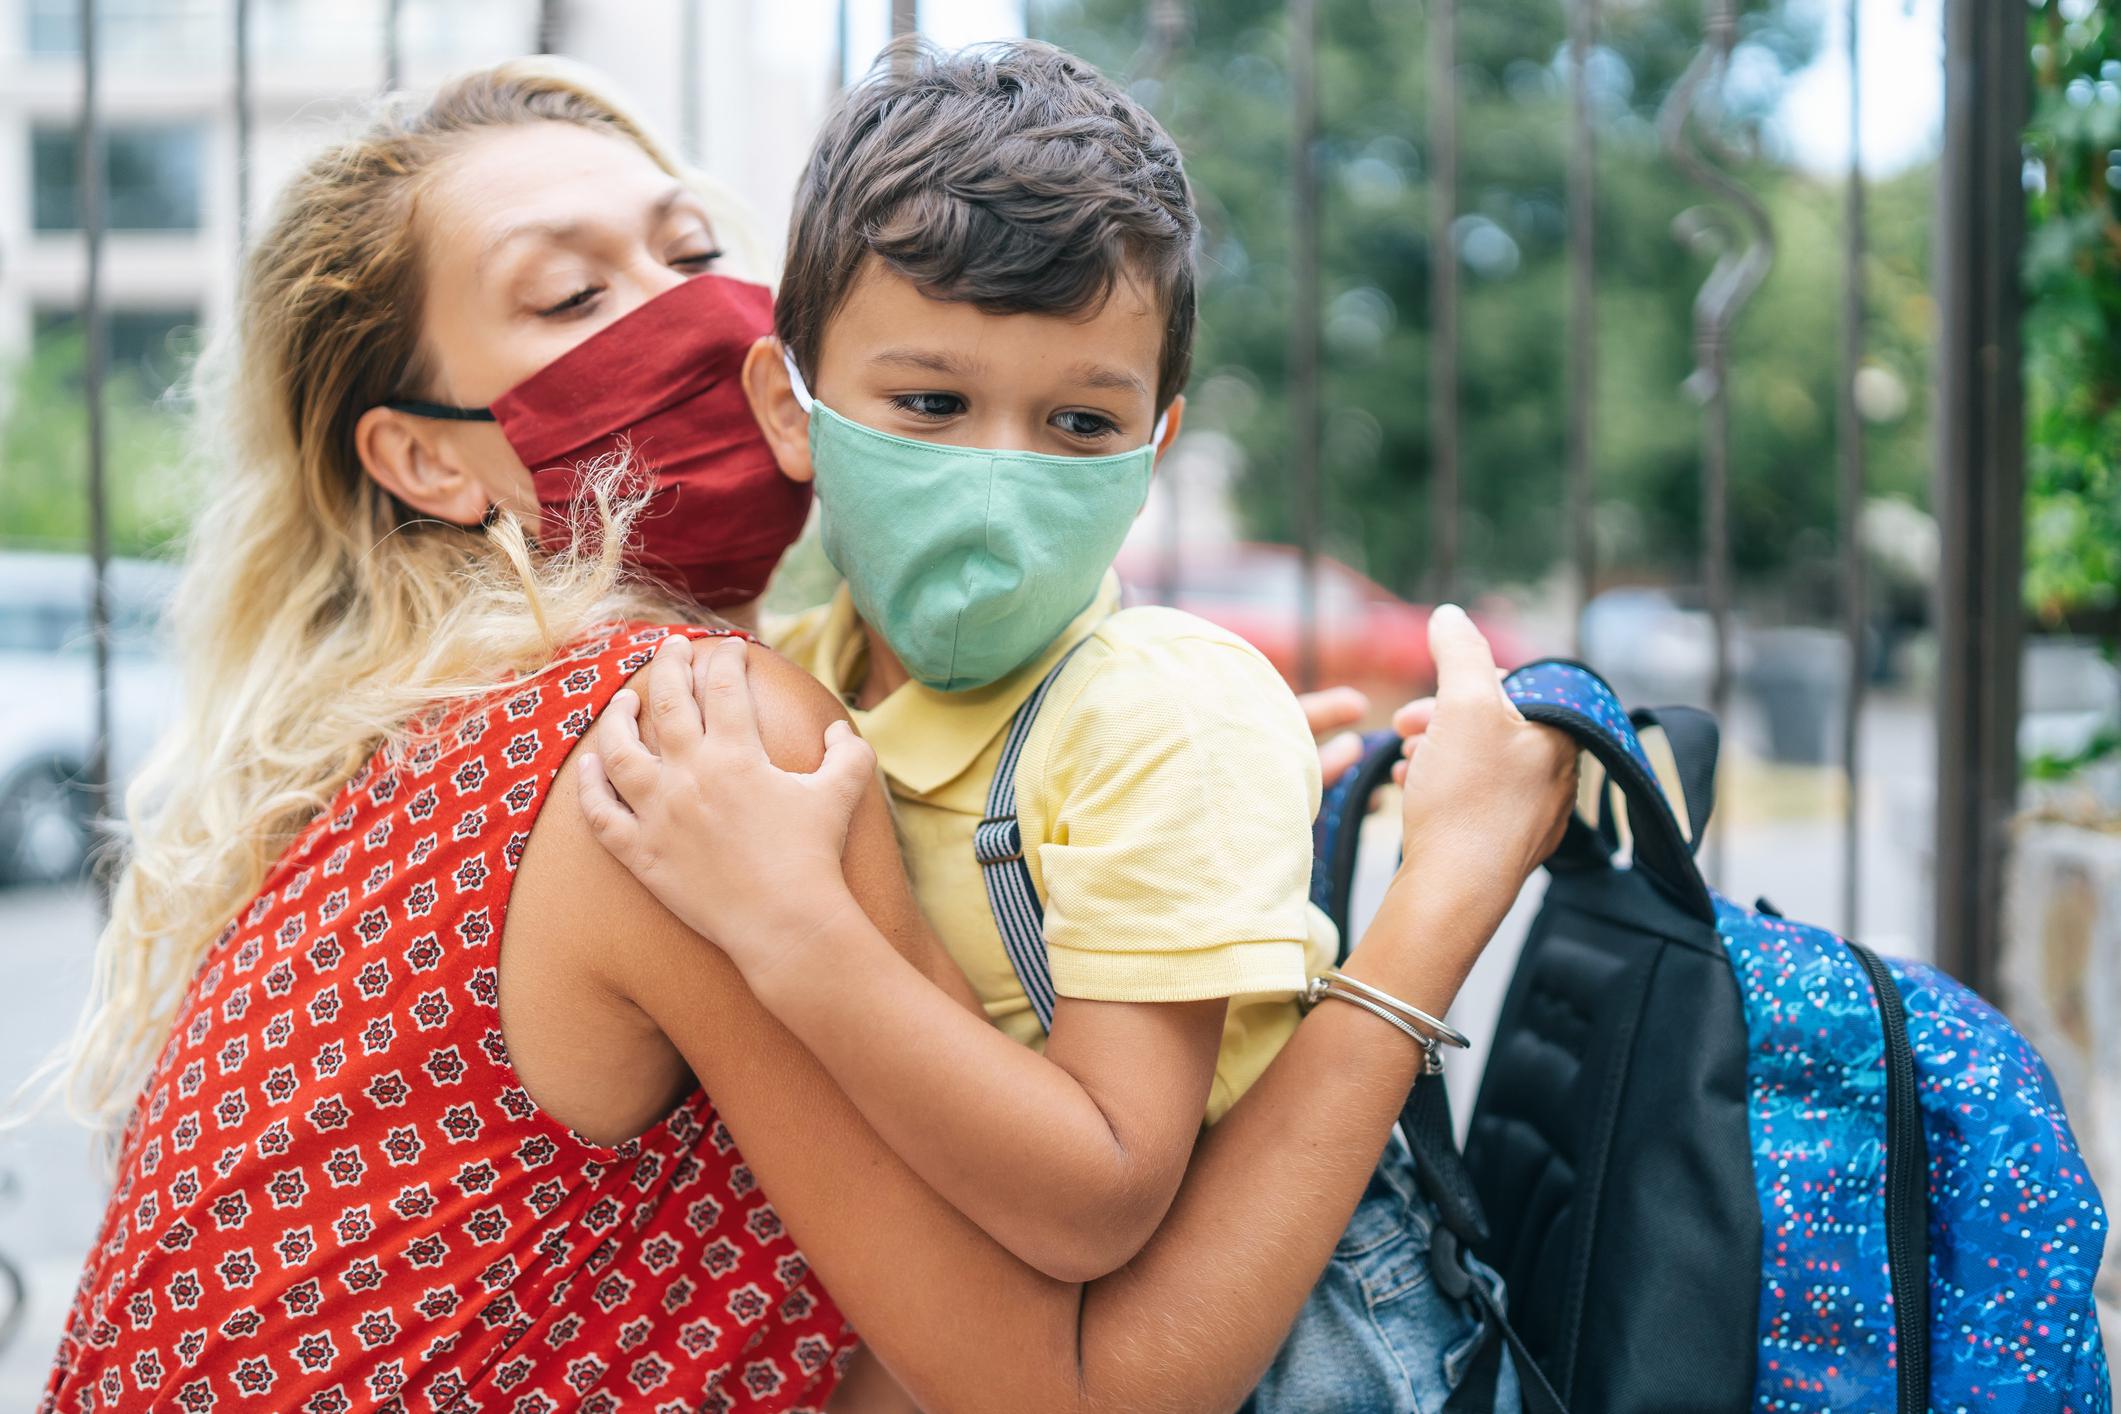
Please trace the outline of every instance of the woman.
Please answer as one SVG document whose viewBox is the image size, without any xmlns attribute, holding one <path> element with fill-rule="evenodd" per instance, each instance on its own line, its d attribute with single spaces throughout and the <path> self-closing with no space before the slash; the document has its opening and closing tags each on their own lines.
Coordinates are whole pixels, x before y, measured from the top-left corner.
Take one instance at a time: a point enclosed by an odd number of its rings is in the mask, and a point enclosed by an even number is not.
<svg viewBox="0 0 2121 1414">
<path fill-rule="evenodd" d="M 1238 1403 L 1273 1353 L 1368 1179 L 1422 1055 L 1404 1036 L 1350 1006 L 1317 1010 L 1246 1099 L 1204 1140 L 1160 1234 L 1127 1270 L 1083 1288 L 1021 1266 L 914 1179 L 745 989 L 723 955 L 668 915 L 590 836 L 567 763 L 582 735 L 670 626 L 745 607 L 802 518 L 737 409 L 736 363 L 763 321 L 762 297 L 720 274 L 732 225 L 625 112 L 562 68 L 522 62 L 475 74 L 309 165 L 250 256 L 238 321 L 227 449 L 181 599 L 191 692 L 180 727 L 130 803 L 136 828 L 72 1074 L 75 1097 L 119 1135 L 116 1188 L 54 1367 L 47 1408 L 798 1408 L 822 1405 L 851 1361 L 852 1330 L 926 1408 L 1224 1408 Z M 1445 684 L 1408 781 L 1409 859 L 1349 971 L 1440 1013 L 1567 809 L 1573 753 L 1508 710 L 1471 627 L 1438 635 Z M 846 866 L 857 901 L 940 986 L 965 994 L 910 905 L 883 803 L 873 789 L 854 813 Z M 787 769 L 814 769 L 837 705 L 786 662 L 755 653 L 750 671 L 768 753 Z M 612 469 L 634 451 L 655 468 L 652 494 Z M 848 1402 L 884 1383 L 879 1368 L 857 1366 Z"/>
</svg>

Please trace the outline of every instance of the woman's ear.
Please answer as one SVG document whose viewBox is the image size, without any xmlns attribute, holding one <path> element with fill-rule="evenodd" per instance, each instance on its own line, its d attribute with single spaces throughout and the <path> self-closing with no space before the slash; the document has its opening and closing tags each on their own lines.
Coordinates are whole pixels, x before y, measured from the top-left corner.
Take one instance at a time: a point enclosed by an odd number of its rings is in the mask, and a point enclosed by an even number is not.
<svg viewBox="0 0 2121 1414">
<path fill-rule="evenodd" d="M 488 487 L 465 469 L 446 435 L 428 419 L 380 406 L 361 414 L 354 429 L 355 451 L 366 473 L 392 496 L 426 516 L 461 526 L 476 526 L 483 520 L 495 499 Z"/>
<path fill-rule="evenodd" d="M 1174 397 L 1163 413 L 1163 433 L 1156 443 L 1156 460 L 1160 461 L 1163 456 L 1175 442 L 1181 431 L 1185 407 L 1185 397 L 1181 394 Z"/>
<path fill-rule="evenodd" d="M 796 397 L 779 339 L 769 335 L 756 340 L 746 355 L 741 374 L 745 393 L 755 418 L 783 474 L 797 483 L 810 483 L 814 477 L 808 434 L 809 415 Z"/>
</svg>

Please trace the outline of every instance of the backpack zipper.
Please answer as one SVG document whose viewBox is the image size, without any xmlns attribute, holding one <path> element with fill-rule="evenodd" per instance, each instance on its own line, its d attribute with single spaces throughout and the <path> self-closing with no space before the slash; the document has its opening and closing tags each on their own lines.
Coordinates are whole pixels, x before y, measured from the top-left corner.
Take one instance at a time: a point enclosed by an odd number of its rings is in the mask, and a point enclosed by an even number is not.
<svg viewBox="0 0 2121 1414">
<path fill-rule="evenodd" d="M 1868 975 L 1877 998 L 1883 1037 L 1886 1078 L 1886 1234 L 1896 1334 L 1897 1414 L 1924 1414 L 1928 1408 L 1929 1344 L 1926 1139 L 1922 1128 L 1915 1062 L 1908 1037 L 1903 999 L 1882 959 L 1868 949 L 1849 940 L 1846 944 Z"/>
</svg>

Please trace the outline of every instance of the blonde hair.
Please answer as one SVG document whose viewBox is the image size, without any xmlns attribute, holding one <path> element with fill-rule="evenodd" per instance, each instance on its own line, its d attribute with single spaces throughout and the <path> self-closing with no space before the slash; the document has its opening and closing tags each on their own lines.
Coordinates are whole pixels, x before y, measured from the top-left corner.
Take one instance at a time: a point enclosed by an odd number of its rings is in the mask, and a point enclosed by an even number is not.
<svg viewBox="0 0 2121 1414">
<path fill-rule="evenodd" d="M 560 646 L 596 623 L 622 617 L 700 617 L 629 580 L 618 556 L 637 505 L 607 468 L 571 545 L 543 553 L 509 512 L 471 529 L 419 518 L 369 478 L 354 453 L 355 420 L 418 377 L 423 263 L 416 199 L 464 141 L 482 131 L 539 122 L 563 122 L 620 135 L 695 189 L 704 186 L 580 68 L 545 59 L 514 61 L 456 78 L 416 111 L 385 111 L 365 133 L 316 157 L 284 190 L 271 225 L 248 255 L 236 318 L 201 370 L 211 494 L 199 511 L 173 613 L 185 686 L 181 715 L 125 797 L 130 838 L 96 959 L 90 1002 L 53 1078 L 78 1118 L 109 1133 L 122 1126 L 201 956 L 298 832 L 379 747 L 405 741 L 410 721 L 436 702 L 481 694 L 545 667 Z M 724 243 L 748 239 L 726 196 L 702 189 Z"/>
</svg>

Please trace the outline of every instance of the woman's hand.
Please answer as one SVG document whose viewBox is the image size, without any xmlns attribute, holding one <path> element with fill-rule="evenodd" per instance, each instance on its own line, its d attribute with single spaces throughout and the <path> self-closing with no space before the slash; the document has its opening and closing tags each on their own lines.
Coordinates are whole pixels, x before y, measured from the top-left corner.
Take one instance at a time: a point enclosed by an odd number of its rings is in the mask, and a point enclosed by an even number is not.
<svg viewBox="0 0 2121 1414">
<path fill-rule="evenodd" d="M 1415 897 L 1422 912 L 1486 921 L 1488 933 L 1500 922 L 1526 881 L 1557 846 L 1576 798 L 1577 747 L 1559 730 L 1528 723 L 1502 690 L 1489 646 L 1467 615 L 1455 605 L 1443 605 L 1431 615 L 1430 640 L 1440 677 L 1436 697 L 1408 704 L 1395 715 L 1394 726 L 1408 737 L 1403 796 L 1404 860 L 1391 892 Z"/>
<path fill-rule="evenodd" d="M 644 746 L 638 725 L 643 702 L 629 687 L 614 696 L 580 761 L 580 793 L 586 818 L 597 840 L 684 923 L 722 948 L 753 983 L 855 905 L 841 866 L 851 819 L 874 775 L 874 754 L 843 719 L 826 727 L 824 760 L 813 774 L 784 771 L 768 760 L 746 674 L 746 642 L 732 637 L 696 649 L 691 640 L 675 636 L 663 641 L 647 673 L 647 704 L 658 752 Z"/>
</svg>

